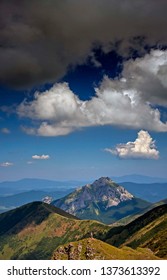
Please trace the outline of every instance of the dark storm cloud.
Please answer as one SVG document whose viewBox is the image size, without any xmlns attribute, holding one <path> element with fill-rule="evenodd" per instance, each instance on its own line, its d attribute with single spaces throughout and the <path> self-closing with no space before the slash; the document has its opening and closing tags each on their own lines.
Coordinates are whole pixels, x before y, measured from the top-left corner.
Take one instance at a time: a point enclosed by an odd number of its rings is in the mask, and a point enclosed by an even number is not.
<svg viewBox="0 0 167 280">
<path fill-rule="evenodd" d="M 101 1 L 97 0 L 64 0 L 60 1 L 48 0 L 18 0 L 6 1 L 0 0 L 0 81 L 9 85 L 17 87 L 25 87 L 45 82 L 54 81 L 65 74 L 69 66 L 84 62 L 91 52 L 92 47 L 97 43 L 102 45 L 107 49 L 108 44 L 113 44 L 121 39 L 122 43 L 120 50 L 124 52 L 128 49 L 129 45 L 133 45 L 130 39 L 137 36 L 145 36 L 147 44 L 167 44 L 166 32 L 167 20 L 166 14 L 167 6 L 167 0 L 126 0 L 122 1 L 114 0 L 105 0 Z M 140 48 L 138 44 L 135 48 Z"/>
</svg>

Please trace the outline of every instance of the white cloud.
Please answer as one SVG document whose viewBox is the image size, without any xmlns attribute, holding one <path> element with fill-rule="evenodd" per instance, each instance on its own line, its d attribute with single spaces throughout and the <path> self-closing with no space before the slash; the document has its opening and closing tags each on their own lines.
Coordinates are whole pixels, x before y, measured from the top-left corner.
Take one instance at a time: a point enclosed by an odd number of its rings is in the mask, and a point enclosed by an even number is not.
<svg viewBox="0 0 167 280">
<path fill-rule="evenodd" d="M 35 119 L 44 120 L 52 120 L 57 122 L 61 122 L 67 119 L 68 119 L 72 118 L 75 113 L 77 109 L 78 103 L 80 102 L 76 95 L 71 91 L 66 83 L 61 83 L 63 84 L 56 84 L 49 90 L 42 93 L 37 92 L 36 94 L 35 92 L 35 97 L 34 101 L 28 103 L 28 102 L 24 101 L 19 107 L 19 111 L 18 111 L 20 116 L 24 116 L 26 115 L 31 118 Z"/>
<path fill-rule="evenodd" d="M 45 154 L 41 155 L 34 155 L 33 154 L 32 159 L 42 160 L 46 160 L 50 158 L 50 156 L 48 155 L 43 155 Z"/>
<path fill-rule="evenodd" d="M 38 127 L 37 133 L 42 136 L 59 136 L 66 135 L 73 131 L 73 128 L 72 127 L 68 127 L 64 126 L 66 127 L 57 126 L 53 124 L 54 125 L 51 125 L 46 122 L 42 122 L 42 123 L 39 128 Z"/>
<path fill-rule="evenodd" d="M 68 134 L 74 130 L 81 127 L 89 126 L 88 121 L 85 110 L 85 106 L 86 102 L 84 102 L 77 97 L 70 89 L 67 83 L 63 83 L 59 84 L 56 84 L 49 90 L 42 93 L 37 92 L 35 95 L 35 99 L 31 102 L 23 101 L 17 109 L 17 113 L 18 113 L 20 117 L 28 117 L 34 120 L 41 121 L 39 128 L 32 128 L 22 127 L 23 131 L 29 134 L 35 134 L 45 136 L 55 136 L 64 135 Z"/>
<path fill-rule="evenodd" d="M 67 83 L 60 83 L 56 84 L 49 90 L 42 93 L 37 92 L 34 96 L 34 100 L 29 102 L 25 100 L 17 107 L 17 112 L 20 117 L 27 117 L 36 121 L 37 126 L 29 127 L 23 127 L 24 131 L 29 134 L 34 134 L 44 136 L 53 136 L 66 135 L 77 129 L 90 126 L 109 125 L 113 125 L 164 132 L 167 132 L 167 123 L 162 121 L 160 112 L 156 105 L 167 107 L 167 83 L 166 79 L 167 71 L 167 51 L 155 50 L 141 58 L 125 62 L 121 78 L 112 80 L 105 76 L 100 86 L 95 89 L 96 95 L 90 100 L 83 101 L 74 93 L 70 89 Z"/>
<path fill-rule="evenodd" d="M 3 167 L 9 167 L 15 165 L 11 162 L 2 162 L 4 163 L 0 163 L 0 166 Z"/>
<path fill-rule="evenodd" d="M 158 159 L 159 157 L 159 151 L 156 149 L 155 142 L 151 137 L 147 131 L 142 130 L 138 132 L 138 136 L 136 140 L 133 142 L 128 142 L 125 144 L 118 144 L 114 149 L 108 148 L 107 148 L 104 150 L 112 154 L 116 155 L 121 158 L 139 158 L 154 159 Z"/>
<path fill-rule="evenodd" d="M 1 133 L 6 134 L 10 134 L 10 130 L 7 128 L 2 128 L 1 131 Z"/>
<path fill-rule="evenodd" d="M 33 162 L 31 161 L 27 161 L 28 166 L 29 165 L 33 164 Z"/>
</svg>

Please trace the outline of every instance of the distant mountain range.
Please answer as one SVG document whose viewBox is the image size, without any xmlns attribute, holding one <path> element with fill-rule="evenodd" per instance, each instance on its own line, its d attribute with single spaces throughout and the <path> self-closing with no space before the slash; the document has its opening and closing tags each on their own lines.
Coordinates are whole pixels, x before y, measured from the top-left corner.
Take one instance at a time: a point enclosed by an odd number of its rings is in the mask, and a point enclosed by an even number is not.
<svg viewBox="0 0 167 280">
<path fill-rule="evenodd" d="M 15 181 L 9 181 L 1 182 L 0 185 L 0 213 L 13 209 L 26 203 L 27 203 L 35 201 L 40 201 L 45 197 L 50 195 L 53 199 L 57 199 L 66 195 L 73 191 L 79 184 L 81 182 L 75 181 L 63 181 L 65 182 L 48 180 L 38 179 L 21 179 L 23 180 Z"/>
<path fill-rule="evenodd" d="M 49 187 L 40 189 L 39 184 L 35 190 L 30 189 L 26 192 L 22 192 L 9 196 L 0 197 L 0 203 L 1 207 L 16 207 L 18 208 L 0 214 L 0 260 L 19 259 L 35 259 L 39 260 L 44 259 L 133 259 L 167 259 L 167 199 L 167 195 L 160 201 L 153 204 L 136 196 L 136 194 L 151 197 L 154 193 L 156 198 L 160 193 L 165 196 L 166 184 L 161 183 L 151 184 L 140 184 L 127 182 L 120 184 L 116 183 L 108 177 L 102 177 L 92 183 L 73 189 L 68 186 L 51 187 L 51 181 L 47 182 Z M 45 198 L 48 203 L 38 201 L 25 204 L 27 202 L 32 199 Z M 26 186 L 32 187 L 23 181 L 16 187 L 19 191 Z M 51 199 L 48 194 L 56 195 L 57 199 L 50 204 Z M 18 207 L 21 202 L 25 205 Z"/>
<path fill-rule="evenodd" d="M 63 187 L 62 189 L 60 188 L 56 189 L 55 187 L 55 190 L 51 191 L 51 190 L 47 192 L 48 191 L 38 190 L 32 190 L 25 192 L 20 193 L 8 196 L 0 196 L 0 213 L 13 209 L 19 206 L 21 206 L 27 203 L 35 201 L 42 201 L 46 199 L 44 198 L 50 197 L 51 199 L 52 200 L 57 199 L 70 193 L 75 190 L 73 188 L 69 189 L 71 188 L 64 189 Z"/>
<path fill-rule="evenodd" d="M 143 184 L 128 182 L 122 182 L 121 185 L 125 187 L 128 191 L 133 193 L 136 197 L 138 197 L 142 199 L 148 200 L 149 202 L 153 202 L 153 203 L 163 199 L 163 198 L 167 197 L 167 183 L 148 183 L 150 184 L 142 183 Z"/>
<path fill-rule="evenodd" d="M 102 177 L 97 180 L 92 183 L 93 184 L 88 184 L 78 189 L 66 196 L 57 200 L 52 202 L 53 205 L 62 209 L 67 212 L 76 216 L 82 219 L 90 219 L 99 221 L 108 224 L 110 224 L 128 215 L 136 213 L 142 209 L 150 205 L 150 203 L 146 201 L 139 199 L 135 197 L 123 187 L 117 184 L 108 177 Z"/>
<path fill-rule="evenodd" d="M 78 186 L 86 183 L 87 182 L 73 181 L 56 181 L 41 179 L 21 179 L 23 180 L 13 181 L 5 181 L 0 183 L 0 196 L 4 196 L 13 195 L 18 193 L 34 190 L 53 191 L 53 189 L 64 189 L 78 187 Z"/>
<path fill-rule="evenodd" d="M 126 175 L 117 177 L 115 176 L 111 176 L 112 179 L 118 183 L 125 182 L 131 182 L 143 184 L 144 182 L 144 184 L 159 183 L 167 183 L 167 178 L 155 177 L 146 176 L 138 174 L 133 174 L 129 175 Z"/>
<path fill-rule="evenodd" d="M 71 181 L 57 181 L 38 179 L 23 179 L 18 181 L 8 181 L 0 183 L 0 213 L 4 212 L 27 203 L 35 201 L 42 201 L 44 197 L 48 196 L 55 200 L 60 198 L 72 192 L 80 186 L 88 183 L 89 182 Z M 160 182 L 158 183 L 143 183 L 146 182 L 155 181 L 157 180 L 162 181 L 165 179 L 159 178 L 153 178 L 145 176 L 137 175 L 130 175 L 117 178 L 116 182 L 136 197 L 153 203 L 163 199 L 167 196 L 167 183 Z M 127 182 L 131 179 L 135 181 L 135 180 L 144 181 L 141 183 Z M 114 177 L 111 179 L 114 180 Z M 122 183 L 118 183 L 119 181 Z"/>
<path fill-rule="evenodd" d="M 11 195 L 31 190 L 42 190 L 46 191 L 55 189 L 56 188 L 76 188 L 84 185 L 90 183 L 89 181 L 78 181 L 74 180 L 66 181 L 59 181 L 42 179 L 30 178 L 26 178 L 16 181 L 8 181 L 0 182 L 0 196 L 5 195 L 5 196 L 10 195 Z M 134 174 L 132 175 L 121 176 L 119 177 L 111 176 L 110 178 L 116 182 L 116 183 L 129 182 L 137 183 L 142 184 L 163 183 L 167 183 L 167 178 L 162 178 L 145 176 L 141 175 Z"/>
<path fill-rule="evenodd" d="M 51 204 L 37 201 L 26 204 L 4 213 L 0 214 L 0 260 L 17 259 L 77 259 L 147 259 L 167 259 L 167 198 L 155 204 L 153 204 L 136 197 L 122 186 L 116 183 L 108 177 L 102 177 L 90 184 L 87 184 L 74 190 L 70 193 L 56 200 Z M 13 200 L 17 203 L 24 202 L 30 198 L 46 194 L 44 191 L 37 190 L 17 194 L 11 197 L 11 201 L 8 196 L 0 199 L 6 199 L 6 203 L 9 207 Z M 66 189 L 62 188 L 63 191 L 69 191 L 69 188 Z"/>
<path fill-rule="evenodd" d="M 120 184 L 116 183 L 108 177 L 102 177 L 89 184 L 83 185 L 82 187 L 72 186 L 72 182 L 64 183 L 62 181 L 60 186 L 58 182 L 41 180 L 24 180 L 17 182 L 10 182 L 8 190 L 7 182 L 0 184 L 0 211 L 4 211 L 14 207 L 18 208 L 0 214 L 0 260 L 19 259 L 34 259 L 32 260 L 51 259 L 55 260 L 64 259 L 84 260 L 101 259 L 120 259 L 124 260 L 133 259 L 148 259 L 152 260 L 157 259 L 167 259 L 167 198 L 167 183 L 161 183 L 140 184 L 136 183 L 126 182 Z M 163 196 L 164 199 L 154 204 L 140 198 L 144 197 L 151 201 L 154 201 Z M 6 196 L 9 190 L 13 190 L 14 194 Z M 49 195 L 55 200 L 50 204 L 51 199 Z M 33 200 L 44 200 L 49 203 Z M 34 201 L 27 204 L 30 200 Z"/>
</svg>

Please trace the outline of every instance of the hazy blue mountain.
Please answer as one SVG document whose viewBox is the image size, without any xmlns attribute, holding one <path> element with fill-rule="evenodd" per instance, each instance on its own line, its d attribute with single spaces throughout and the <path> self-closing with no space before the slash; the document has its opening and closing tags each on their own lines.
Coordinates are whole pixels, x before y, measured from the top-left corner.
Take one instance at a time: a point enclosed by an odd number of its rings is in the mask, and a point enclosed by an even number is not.
<svg viewBox="0 0 167 280">
<path fill-rule="evenodd" d="M 62 188 L 66 189 L 69 188 L 77 187 L 80 185 L 85 184 L 85 182 L 73 181 L 56 181 L 40 179 L 21 179 L 23 180 L 13 181 L 9 181 L 1 182 L 0 185 L 0 196 L 7 195 L 11 195 L 31 190 L 38 190 L 51 191 L 59 188 L 63 189 Z"/>
<path fill-rule="evenodd" d="M 72 192 L 80 186 L 84 185 L 86 182 L 74 181 L 58 181 L 39 179 L 24 179 L 17 181 L 8 181 L 0 183 L 0 213 L 4 212 L 29 202 L 36 201 L 36 200 L 41 201 L 44 196 L 51 196 L 55 200 L 65 196 Z M 117 178 L 117 182 L 121 181 L 120 185 L 124 186 L 127 190 L 135 196 L 144 200 L 151 202 L 156 202 L 163 199 L 167 196 L 167 183 L 160 182 L 158 183 L 142 183 L 128 182 L 125 180 L 141 181 L 139 182 L 148 181 L 146 182 L 155 181 L 160 181 L 164 179 L 160 178 L 156 178 L 134 174 Z"/>
<path fill-rule="evenodd" d="M 144 199 L 151 202 L 156 202 L 163 199 L 167 197 L 167 183 L 153 183 L 149 184 L 141 183 L 143 184 L 128 182 L 124 182 L 120 184 L 125 187 L 128 191 L 132 193 L 136 196 L 142 199 Z"/>
<path fill-rule="evenodd" d="M 48 191 L 37 190 L 33 190 L 9 196 L 0 196 L 0 213 L 5 212 L 9 210 L 13 209 L 19 206 L 21 206 L 27 203 L 35 201 L 41 201 L 48 196 L 53 198 L 51 199 L 57 199 L 62 197 L 74 191 L 74 189 L 66 188 L 68 189 L 61 188 L 63 189 L 56 189 L 55 187 L 55 190 L 47 192 Z"/>
<path fill-rule="evenodd" d="M 132 174 L 130 175 L 120 176 L 118 177 L 112 176 L 112 179 L 118 183 L 125 182 L 143 183 L 167 183 L 167 178 L 154 177 L 146 176 L 138 174 Z"/>
</svg>

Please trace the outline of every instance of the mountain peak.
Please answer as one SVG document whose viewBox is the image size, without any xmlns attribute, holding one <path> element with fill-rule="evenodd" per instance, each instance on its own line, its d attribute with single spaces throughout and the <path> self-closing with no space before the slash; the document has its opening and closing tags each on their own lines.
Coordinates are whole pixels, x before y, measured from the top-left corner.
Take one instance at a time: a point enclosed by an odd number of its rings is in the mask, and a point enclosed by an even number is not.
<svg viewBox="0 0 167 280">
<path fill-rule="evenodd" d="M 115 182 L 113 181 L 108 177 L 100 177 L 100 178 L 94 181 L 92 185 L 95 186 L 95 185 L 98 186 L 104 186 L 109 184 L 113 184 Z"/>
<path fill-rule="evenodd" d="M 65 197 L 57 200 L 53 202 L 54 205 L 73 215 L 74 215 L 82 219 L 95 219 L 104 222 L 103 216 L 115 207 L 122 204 L 132 200 L 135 197 L 130 193 L 123 187 L 117 184 L 108 177 L 101 177 L 93 182 L 92 184 L 88 184 L 84 186 L 79 188 Z M 110 218 L 113 216 L 111 214 Z"/>
</svg>

